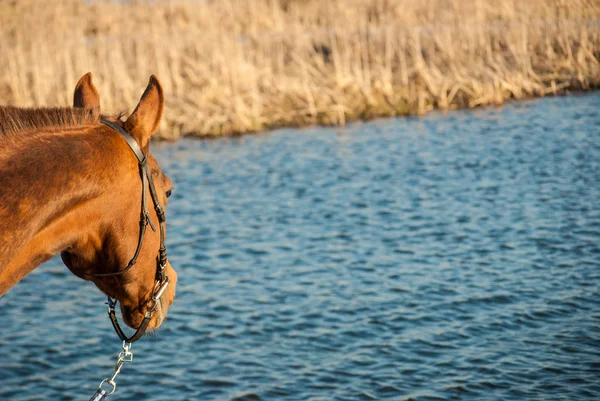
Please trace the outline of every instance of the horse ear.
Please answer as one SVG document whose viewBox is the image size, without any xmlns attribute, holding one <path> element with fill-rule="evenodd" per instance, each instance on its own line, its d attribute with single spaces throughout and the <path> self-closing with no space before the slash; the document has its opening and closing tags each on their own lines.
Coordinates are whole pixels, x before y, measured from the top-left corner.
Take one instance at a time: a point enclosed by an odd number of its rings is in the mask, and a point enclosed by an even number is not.
<svg viewBox="0 0 600 401">
<path fill-rule="evenodd" d="M 150 137 L 157 129 L 161 119 L 164 103 L 164 99 L 162 87 L 156 77 L 152 75 L 149 80 L 148 86 L 142 96 L 139 103 L 134 111 L 129 117 L 125 123 L 125 129 L 135 138 L 142 149 L 146 148 L 149 142 Z"/>
<path fill-rule="evenodd" d="M 98 92 L 92 82 L 92 75 L 90 71 L 82 77 L 80 79 L 76 85 L 74 93 L 73 102 L 73 107 L 78 108 L 100 108 L 100 101 Z"/>
</svg>

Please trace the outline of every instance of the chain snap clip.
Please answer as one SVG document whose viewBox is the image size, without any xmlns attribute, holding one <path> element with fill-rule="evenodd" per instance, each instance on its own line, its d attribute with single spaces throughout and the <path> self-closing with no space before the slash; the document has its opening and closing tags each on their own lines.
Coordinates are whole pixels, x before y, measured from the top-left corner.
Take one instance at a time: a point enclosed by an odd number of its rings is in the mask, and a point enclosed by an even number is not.
<svg viewBox="0 0 600 401">
<path fill-rule="evenodd" d="M 115 392 L 117 386 L 115 380 L 121 371 L 124 364 L 133 361 L 133 353 L 131 350 L 131 344 L 123 341 L 122 347 L 122 351 L 119 353 L 117 363 L 115 364 L 114 373 L 111 378 L 106 378 L 99 384 L 98 389 L 89 401 L 101 401 Z"/>
</svg>

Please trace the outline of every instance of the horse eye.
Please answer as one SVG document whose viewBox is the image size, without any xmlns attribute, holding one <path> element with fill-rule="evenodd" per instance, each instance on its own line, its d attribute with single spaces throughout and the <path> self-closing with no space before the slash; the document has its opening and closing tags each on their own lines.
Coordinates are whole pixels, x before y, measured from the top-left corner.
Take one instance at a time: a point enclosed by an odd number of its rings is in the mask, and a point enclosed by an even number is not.
<svg viewBox="0 0 600 401">
<path fill-rule="evenodd" d="M 172 193 L 172 189 L 168 190 L 166 193 L 166 197 L 168 198 L 170 197 Z"/>
</svg>

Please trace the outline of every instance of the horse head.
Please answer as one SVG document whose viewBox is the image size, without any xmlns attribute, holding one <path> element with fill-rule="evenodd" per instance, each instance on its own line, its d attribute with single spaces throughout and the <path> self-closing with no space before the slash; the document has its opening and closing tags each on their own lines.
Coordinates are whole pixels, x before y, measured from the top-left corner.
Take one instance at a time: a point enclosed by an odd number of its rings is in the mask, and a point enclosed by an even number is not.
<svg viewBox="0 0 600 401">
<path fill-rule="evenodd" d="M 91 281 L 108 296 L 119 301 L 123 319 L 128 326 L 135 328 L 141 325 L 151 308 L 151 315 L 146 328 L 155 328 L 160 326 L 175 296 L 177 275 L 167 259 L 164 250 L 164 219 L 160 219 L 161 209 L 167 205 L 172 189 L 172 182 L 162 171 L 149 149 L 150 137 L 157 129 L 161 118 L 164 101 L 162 88 L 156 77 L 152 76 L 147 87 L 133 113 L 126 119 L 104 117 L 106 123 L 95 124 L 87 135 L 102 135 L 102 149 L 93 150 L 102 153 L 94 159 L 105 166 L 97 169 L 104 187 L 94 200 L 80 206 L 89 209 L 90 223 L 67 248 L 61 251 L 62 260 L 75 275 Z M 92 77 L 89 72 L 78 81 L 74 94 L 74 108 L 100 110 L 100 97 L 92 81 Z M 140 162 L 118 129 L 126 131 L 135 141 L 144 156 L 145 170 L 141 168 Z M 162 268 L 163 279 L 169 280 L 159 299 L 153 299 L 158 289 L 163 283 L 157 275 Z M 143 178 L 144 171 L 148 171 L 149 177 Z"/>
</svg>

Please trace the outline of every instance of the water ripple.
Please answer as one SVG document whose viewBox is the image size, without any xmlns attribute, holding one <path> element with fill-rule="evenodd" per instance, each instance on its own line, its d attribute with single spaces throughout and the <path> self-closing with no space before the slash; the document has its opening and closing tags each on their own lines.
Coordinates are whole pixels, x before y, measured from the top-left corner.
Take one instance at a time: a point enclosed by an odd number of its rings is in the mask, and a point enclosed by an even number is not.
<svg viewBox="0 0 600 401">
<path fill-rule="evenodd" d="M 284 130 L 258 136 L 208 141 L 183 140 L 175 144 L 155 144 L 156 155 L 176 184 L 168 222 L 170 256 L 179 273 L 178 297 L 163 328 L 133 347 L 137 358 L 121 375 L 115 400 L 537 400 L 591 400 L 600 398 L 600 139 L 600 94 L 521 102 L 503 107 L 356 124 L 343 129 Z M 55 259 L 34 272 L 0 300 L 1 330 L 0 400 L 89 399 L 99 381 L 111 372 L 119 345 L 106 317 L 103 296 L 91 285 L 75 278 Z"/>
</svg>

